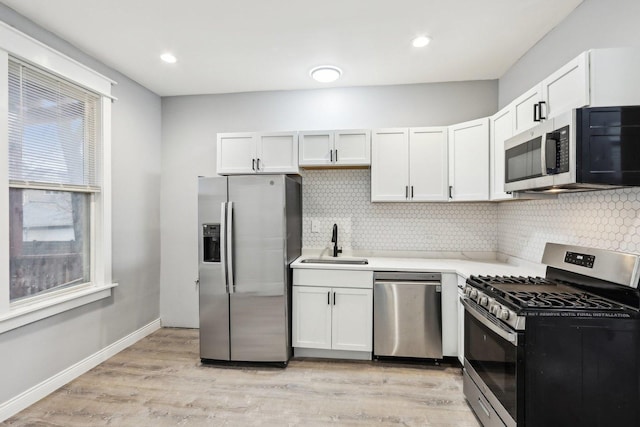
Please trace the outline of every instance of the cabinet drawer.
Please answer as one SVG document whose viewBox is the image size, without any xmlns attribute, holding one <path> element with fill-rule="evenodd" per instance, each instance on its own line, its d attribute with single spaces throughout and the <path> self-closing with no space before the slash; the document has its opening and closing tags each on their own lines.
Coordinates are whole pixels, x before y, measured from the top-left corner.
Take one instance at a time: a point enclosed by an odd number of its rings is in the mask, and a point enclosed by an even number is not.
<svg viewBox="0 0 640 427">
<path fill-rule="evenodd" d="M 321 269 L 294 269 L 293 276 L 293 284 L 296 286 L 315 286 L 338 287 L 360 288 L 369 289 L 373 289 L 373 271 L 367 271 L 341 270 Z"/>
</svg>

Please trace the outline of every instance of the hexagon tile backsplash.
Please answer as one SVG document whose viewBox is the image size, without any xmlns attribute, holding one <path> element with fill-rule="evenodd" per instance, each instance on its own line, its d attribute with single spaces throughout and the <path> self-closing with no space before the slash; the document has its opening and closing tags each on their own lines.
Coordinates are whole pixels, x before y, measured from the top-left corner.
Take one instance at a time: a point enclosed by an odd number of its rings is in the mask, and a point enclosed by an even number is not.
<svg viewBox="0 0 640 427">
<path fill-rule="evenodd" d="M 332 224 L 337 223 L 339 228 L 339 245 L 347 249 L 389 251 L 446 251 L 457 252 L 468 251 L 497 252 L 540 263 L 545 243 L 554 242 L 636 253 L 640 253 L 640 188 L 632 188 L 580 193 L 562 194 L 556 199 L 493 203 L 370 203 L 370 170 L 305 170 L 303 174 L 303 248 L 325 248 L 330 244 Z"/>
<path fill-rule="evenodd" d="M 622 189 L 558 195 L 558 199 L 500 203 L 498 210 L 498 250 L 503 253 L 540 263 L 545 242 L 554 242 L 627 252 L 640 253 L 640 188 Z"/>
<path fill-rule="evenodd" d="M 402 251 L 475 251 L 490 252 L 497 251 L 497 219 L 498 205 L 489 203 L 370 203 L 370 170 L 333 170 L 303 170 L 303 247 L 307 249 L 314 248 L 324 248 L 330 244 L 332 227 L 335 222 L 339 228 L 338 236 L 339 246 L 355 250 Z M 312 226 L 319 231 L 312 232 Z"/>
</svg>

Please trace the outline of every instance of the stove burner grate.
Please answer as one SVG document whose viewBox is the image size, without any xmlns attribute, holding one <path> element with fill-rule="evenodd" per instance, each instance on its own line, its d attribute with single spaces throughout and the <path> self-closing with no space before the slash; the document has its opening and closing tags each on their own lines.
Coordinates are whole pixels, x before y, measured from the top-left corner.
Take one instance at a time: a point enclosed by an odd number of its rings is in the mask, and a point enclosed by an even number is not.
<svg viewBox="0 0 640 427">
<path fill-rule="evenodd" d="M 611 310 L 618 309 L 619 306 L 599 297 L 582 292 L 559 292 L 547 291 L 543 292 L 517 291 L 511 291 L 506 293 L 509 299 L 518 305 L 525 308 L 561 308 L 587 310 L 594 309 L 600 309 Z"/>
<path fill-rule="evenodd" d="M 606 299 L 573 287 L 568 283 L 558 282 L 539 277 L 507 276 L 471 276 L 469 282 L 478 287 L 498 296 L 517 307 L 525 309 L 560 309 L 617 311 L 623 308 L 619 305 Z"/>
</svg>

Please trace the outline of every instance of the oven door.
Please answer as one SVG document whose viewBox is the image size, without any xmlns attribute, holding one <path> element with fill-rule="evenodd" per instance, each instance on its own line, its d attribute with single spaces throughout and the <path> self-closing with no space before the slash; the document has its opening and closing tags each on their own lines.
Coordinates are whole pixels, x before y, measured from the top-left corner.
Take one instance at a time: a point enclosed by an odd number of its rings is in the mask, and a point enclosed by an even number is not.
<svg viewBox="0 0 640 427">
<path fill-rule="evenodd" d="M 524 393 L 523 374 L 524 334 L 512 330 L 491 317 L 484 309 L 468 298 L 464 298 L 463 303 L 465 308 L 464 323 L 464 338 L 465 372 L 472 380 L 505 425 L 515 427 L 523 418 L 523 413 L 518 413 L 519 407 L 521 412 L 524 407 L 523 397 Z M 487 408 L 481 407 L 486 412 Z"/>
</svg>

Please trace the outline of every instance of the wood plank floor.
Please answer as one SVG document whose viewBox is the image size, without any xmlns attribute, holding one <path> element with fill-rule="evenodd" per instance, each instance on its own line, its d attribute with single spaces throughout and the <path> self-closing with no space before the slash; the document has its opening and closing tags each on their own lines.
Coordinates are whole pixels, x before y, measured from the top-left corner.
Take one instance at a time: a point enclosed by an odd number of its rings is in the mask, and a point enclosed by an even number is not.
<svg viewBox="0 0 640 427">
<path fill-rule="evenodd" d="M 3 423 L 12 426 L 190 426 L 316 426 L 329 425 L 352 426 L 386 425 L 452 427 L 475 427 L 480 426 L 463 398 L 460 368 L 382 362 L 353 362 L 310 359 L 293 359 L 286 369 L 267 367 L 224 367 L 201 364 L 198 355 L 198 330 L 164 328 L 147 337 Z"/>
</svg>

